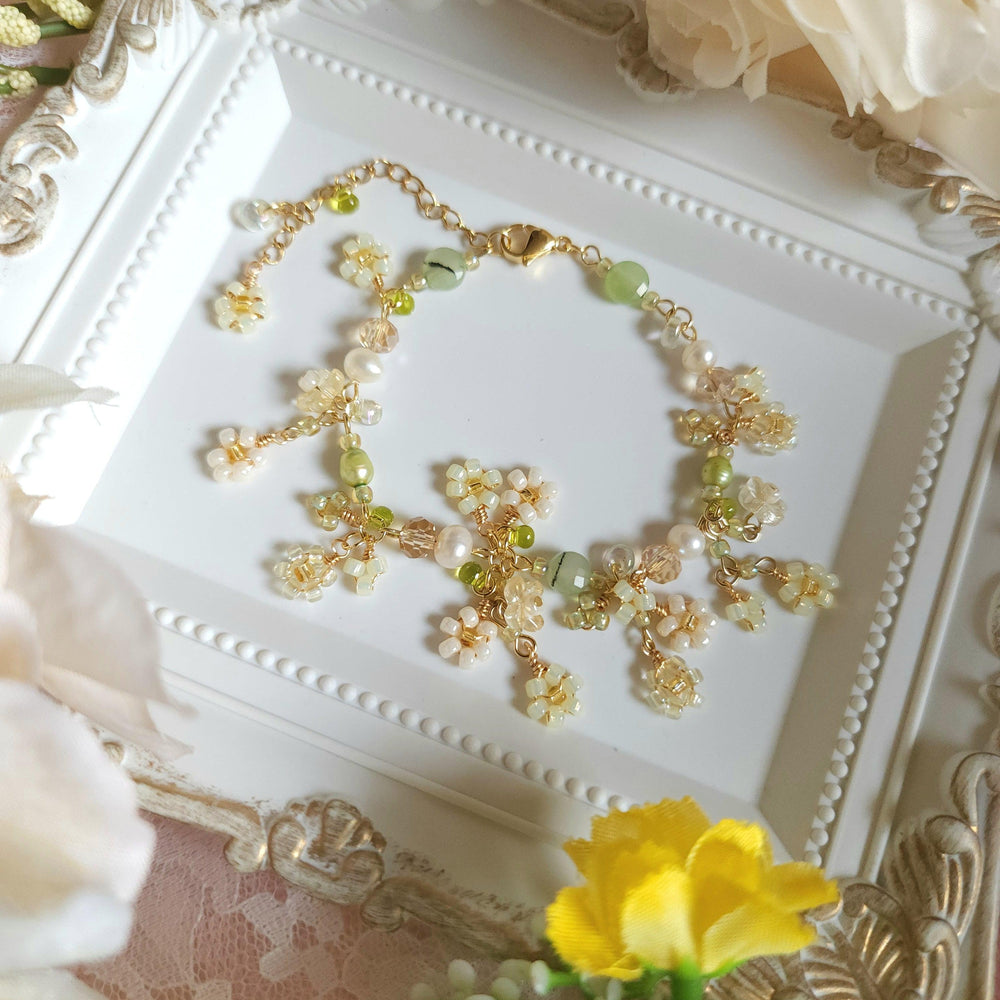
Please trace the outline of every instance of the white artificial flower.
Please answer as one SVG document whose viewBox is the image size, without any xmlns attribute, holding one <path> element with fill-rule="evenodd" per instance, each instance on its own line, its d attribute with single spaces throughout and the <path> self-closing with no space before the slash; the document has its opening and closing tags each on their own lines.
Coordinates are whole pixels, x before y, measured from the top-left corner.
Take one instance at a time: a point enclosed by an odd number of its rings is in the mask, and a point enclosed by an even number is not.
<svg viewBox="0 0 1000 1000">
<path fill-rule="evenodd" d="M 14 645 L 0 632 L 0 677 L 28 682 L 125 739 L 142 745 L 162 756 L 176 756 L 185 747 L 159 734 L 147 709 L 150 701 L 172 704 L 160 678 L 157 632 L 141 595 L 118 568 L 67 529 L 36 524 L 30 520 L 36 504 L 9 479 L 0 479 L 0 607 L 9 621 L 13 614 L 32 621 L 35 649 L 31 656 L 11 654 L 27 648 L 19 637 Z"/>
<path fill-rule="evenodd" d="M 982 106 L 1000 87 L 1000 10 L 994 0 L 807 0 L 647 0 L 651 56 L 657 64 L 691 88 L 726 88 L 741 79 L 744 91 L 753 99 L 765 93 L 769 61 L 810 44 L 836 81 L 850 113 L 860 106 L 871 113 L 881 104 L 901 113 L 916 109 L 926 100 L 951 96 L 964 107 Z"/>
<path fill-rule="evenodd" d="M 135 786 L 121 768 L 111 761 L 85 723 L 22 680 L 0 679 L 0 794 L 4 803 L 0 816 L 0 976 L 108 957 L 123 948 L 130 933 L 133 903 L 144 881 L 155 841 L 153 829 L 139 817 Z M 0 606 L 0 655 L 5 666 L 27 674 L 37 663 L 40 645 L 29 613 L 9 597 Z"/>
<path fill-rule="evenodd" d="M 764 0 L 648 0 L 646 11 L 649 26 L 650 54 L 655 63 L 690 88 L 727 88 L 742 78 L 743 88 L 752 99 L 766 92 L 768 62 L 772 59 L 808 43 L 779 0 L 769 3 Z"/>
</svg>

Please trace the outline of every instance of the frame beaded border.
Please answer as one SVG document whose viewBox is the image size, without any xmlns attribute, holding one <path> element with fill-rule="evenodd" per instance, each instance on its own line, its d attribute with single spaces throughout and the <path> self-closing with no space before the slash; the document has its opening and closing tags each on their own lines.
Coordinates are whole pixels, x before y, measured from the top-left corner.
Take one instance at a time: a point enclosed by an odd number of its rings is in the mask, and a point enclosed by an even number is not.
<svg viewBox="0 0 1000 1000">
<path fill-rule="evenodd" d="M 342 682 L 310 665 L 305 664 L 166 607 L 148 604 L 154 619 L 161 627 L 271 673 L 277 674 L 347 705 L 479 759 L 498 768 L 523 776 L 537 784 L 546 786 L 577 800 L 600 808 L 627 809 L 634 803 L 626 797 L 596 785 L 589 785 L 580 777 L 568 776 L 533 759 L 525 760 L 517 751 L 509 751 L 494 742 L 485 742 L 474 734 L 461 732 L 456 726 L 446 723 L 350 682 Z"/>
<path fill-rule="evenodd" d="M 270 49 L 425 112 L 450 121 L 656 204 L 694 218 L 758 245 L 898 299 L 962 326 L 947 370 L 867 640 L 846 708 L 804 851 L 805 860 L 822 865 L 842 793 L 850 775 L 851 764 L 891 628 L 899 591 L 905 585 L 910 553 L 917 544 L 923 509 L 933 489 L 937 455 L 943 448 L 981 318 L 961 304 L 796 238 L 699 198 L 343 60 L 262 31 L 231 78 L 132 259 L 124 268 L 102 315 L 74 363 L 73 376 L 87 375 L 115 332 L 117 320 L 141 276 L 154 259 L 179 205 L 186 197 L 219 132 L 224 127 L 245 86 Z M 343 683 L 308 666 L 163 607 L 150 607 L 158 624 L 292 680 L 374 715 L 599 808 L 627 808 L 631 803 L 622 796 L 552 768 L 447 725 L 347 682 Z M 31 470 L 65 416 L 55 411 L 45 416 L 19 463 L 21 470 Z"/>
</svg>

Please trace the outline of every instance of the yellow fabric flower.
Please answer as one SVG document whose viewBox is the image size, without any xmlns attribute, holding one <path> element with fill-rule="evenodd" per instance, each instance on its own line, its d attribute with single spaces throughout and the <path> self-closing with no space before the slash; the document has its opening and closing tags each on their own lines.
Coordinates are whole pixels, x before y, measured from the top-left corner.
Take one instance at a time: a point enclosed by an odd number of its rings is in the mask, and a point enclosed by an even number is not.
<svg viewBox="0 0 1000 1000">
<path fill-rule="evenodd" d="M 591 840 L 572 840 L 564 847 L 586 880 L 585 886 L 563 888 L 547 911 L 547 935 L 563 960 L 580 973 L 635 980 L 648 968 L 706 976 L 720 975 L 753 956 L 797 951 L 814 941 L 816 931 L 800 917 L 800 912 L 838 899 L 837 889 L 817 868 L 800 862 L 774 866 L 767 834 L 759 825 L 727 819 L 713 826 L 692 798 L 651 804 L 593 819 Z"/>
</svg>

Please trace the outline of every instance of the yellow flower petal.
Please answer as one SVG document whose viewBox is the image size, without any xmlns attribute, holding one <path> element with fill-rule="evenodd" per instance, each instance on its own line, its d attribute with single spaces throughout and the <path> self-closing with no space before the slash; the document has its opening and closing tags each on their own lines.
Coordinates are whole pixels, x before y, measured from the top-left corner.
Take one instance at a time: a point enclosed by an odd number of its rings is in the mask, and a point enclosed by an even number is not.
<svg viewBox="0 0 1000 1000">
<path fill-rule="evenodd" d="M 693 899 L 693 886 L 686 872 L 679 868 L 668 868 L 651 876 L 627 895 L 622 912 L 622 938 L 629 952 L 646 963 L 665 969 L 675 969 L 685 960 L 697 960 L 698 956 L 689 918 Z"/>
<path fill-rule="evenodd" d="M 777 866 L 767 873 L 764 883 L 765 889 L 777 905 L 786 910 L 801 911 L 836 901 L 839 895 L 835 882 L 826 879 L 820 869 L 806 863 L 796 862 Z"/>
<path fill-rule="evenodd" d="M 735 964 L 756 956 L 788 953 L 797 951 L 815 941 L 816 931 L 796 914 L 786 912 L 759 900 L 751 900 L 724 916 L 704 933 L 700 959 L 701 968 L 707 973 L 727 970 Z"/>
<path fill-rule="evenodd" d="M 705 833 L 693 847 L 688 858 L 687 869 L 693 881 L 697 882 L 708 876 L 718 879 L 726 879 L 752 892 L 759 887 L 763 874 L 772 864 L 771 850 L 766 832 L 759 825 L 727 819 L 717 824 Z"/>
<path fill-rule="evenodd" d="M 591 907 L 590 889 L 586 887 L 563 888 L 546 911 L 548 937 L 562 959 L 575 969 L 594 975 L 607 975 L 622 979 L 635 979 L 640 973 L 638 963 L 628 955 L 616 950 L 596 923 Z"/>
<path fill-rule="evenodd" d="M 672 848 L 682 859 L 686 857 L 696 842 L 710 827 L 709 820 L 695 801 L 689 797 L 679 800 L 665 800 L 658 803 L 633 807 L 626 811 L 612 811 L 608 815 L 593 817 L 590 840 L 572 840 L 565 845 L 565 849 L 581 873 L 588 878 L 588 867 L 592 853 L 600 845 L 619 843 L 626 848 L 629 842 L 636 843 L 650 841 Z"/>
</svg>

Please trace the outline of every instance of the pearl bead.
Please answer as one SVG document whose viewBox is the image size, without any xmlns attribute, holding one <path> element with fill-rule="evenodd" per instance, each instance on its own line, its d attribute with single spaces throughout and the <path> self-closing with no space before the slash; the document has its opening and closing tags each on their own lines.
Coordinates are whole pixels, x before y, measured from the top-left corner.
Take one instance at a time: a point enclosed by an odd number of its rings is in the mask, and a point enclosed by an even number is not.
<svg viewBox="0 0 1000 1000">
<path fill-rule="evenodd" d="M 469 559 L 473 548 L 473 537 L 470 531 L 462 525 L 450 525 L 438 532 L 434 547 L 434 557 L 436 562 L 443 567 L 449 569 L 458 569 Z"/>
<path fill-rule="evenodd" d="M 384 367 L 382 359 L 374 352 L 362 346 L 349 351 L 344 360 L 344 371 L 348 378 L 363 383 L 372 382 L 378 379 L 383 373 Z"/>
<path fill-rule="evenodd" d="M 716 359 L 716 352 L 709 341 L 697 340 L 687 345 L 682 353 L 682 364 L 690 372 L 699 373 L 707 371 L 715 365 Z"/>
<path fill-rule="evenodd" d="M 668 544 L 672 546 L 683 560 L 694 558 L 702 554 L 705 548 L 705 537 L 695 524 L 677 524 L 669 530 L 667 537 Z"/>
</svg>

